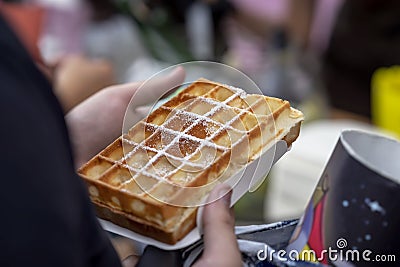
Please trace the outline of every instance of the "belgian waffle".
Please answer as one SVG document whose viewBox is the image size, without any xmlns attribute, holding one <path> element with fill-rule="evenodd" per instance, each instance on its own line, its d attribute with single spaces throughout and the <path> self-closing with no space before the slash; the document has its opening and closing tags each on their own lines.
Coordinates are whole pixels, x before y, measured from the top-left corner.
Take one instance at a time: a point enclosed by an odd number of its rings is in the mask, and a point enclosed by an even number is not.
<svg viewBox="0 0 400 267">
<path fill-rule="evenodd" d="M 88 187 L 90 197 L 96 208 L 97 215 L 118 225 L 169 244 L 174 244 L 195 227 L 197 204 L 219 182 L 223 182 L 258 157 L 279 140 L 285 140 L 289 146 L 298 136 L 303 116 L 301 112 L 290 107 L 289 102 L 280 99 L 253 94 L 246 94 L 243 90 L 203 79 L 199 79 L 184 89 L 177 95 L 161 106 L 154 110 L 145 118 L 132 127 L 129 132 L 121 136 L 78 170 Z"/>
</svg>

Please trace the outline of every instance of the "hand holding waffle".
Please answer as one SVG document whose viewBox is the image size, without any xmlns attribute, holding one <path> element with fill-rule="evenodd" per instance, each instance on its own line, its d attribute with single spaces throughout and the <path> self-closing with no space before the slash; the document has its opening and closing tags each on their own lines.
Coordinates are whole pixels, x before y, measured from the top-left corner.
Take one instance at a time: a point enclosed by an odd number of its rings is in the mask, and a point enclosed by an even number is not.
<svg viewBox="0 0 400 267">
<path fill-rule="evenodd" d="M 199 79 L 182 90 L 167 102 L 156 108 L 143 120 L 130 123 L 126 132 L 80 168 L 78 172 L 87 184 L 90 196 L 99 217 L 127 229 L 167 244 L 175 244 L 195 228 L 197 207 L 203 205 L 202 199 L 219 183 L 227 182 L 233 186 L 240 176 L 236 176 L 242 170 L 265 152 L 270 151 L 278 141 L 283 140 L 288 147 L 297 139 L 303 117 L 301 112 L 290 107 L 289 102 L 279 99 L 256 94 L 248 94 L 241 89 L 203 79 Z M 150 91 L 149 87 L 143 87 L 135 96 L 136 107 Z"/>
<path fill-rule="evenodd" d="M 97 151 L 105 146 L 118 135 L 119 135 L 125 110 L 132 96 L 140 86 L 141 82 L 129 84 L 109 87 L 92 96 L 69 112 L 66 117 L 67 122 L 71 133 L 71 141 L 74 146 L 76 155 L 75 162 L 78 167 L 93 156 Z M 205 236 L 207 240 L 205 246 L 206 250 L 205 254 L 201 257 L 196 266 L 202 266 L 210 262 L 216 262 L 223 263 L 227 266 L 234 266 L 233 263 L 239 266 L 241 264 L 240 255 L 236 242 L 231 241 L 236 238 L 233 231 L 234 221 L 233 214 L 229 212 L 229 208 L 224 205 L 224 199 L 231 197 L 228 193 L 224 198 L 205 207 L 205 213 L 204 220 L 210 222 L 205 224 Z M 164 77 L 153 84 L 155 90 L 152 95 L 150 94 L 148 99 L 142 99 L 140 104 L 152 103 L 159 95 L 163 94 L 159 90 L 163 88 L 167 90 L 183 81 L 185 74 L 183 68 L 177 68 L 169 75 Z M 216 250 L 212 249 L 218 244 L 226 243 L 231 242 L 232 246 L 223 246 L 224 251 L 221 253 L 222 246 Z M 222 223 L 212 225 L 212 220 L 217 220 Z M 214 194 L 218 194 L 218 189 L 217 187 Z M 167 84 L 167 86 L 160 86 L 160 84 Z M 106 118 L 100 114 L 107 114 Z M 146 114 L 137 114 L 141 117 Z M 220 233 L 218 235 L 212 234 L 216 232 Z M 102 117 L 101 122 L 97 118 Z M 224 257 L 229 254 L 231 257 Z M 108 117 L 111 113 L 113 117 Z M 99 123 L 95 125 L 94 121 Z"/>
</svg>

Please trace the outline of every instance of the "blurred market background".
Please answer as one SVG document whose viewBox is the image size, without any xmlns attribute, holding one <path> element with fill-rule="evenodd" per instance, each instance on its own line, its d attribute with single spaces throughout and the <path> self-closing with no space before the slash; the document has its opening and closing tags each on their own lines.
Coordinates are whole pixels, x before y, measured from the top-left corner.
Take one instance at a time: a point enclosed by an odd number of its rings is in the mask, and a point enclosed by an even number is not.
<svg viewBox="0 0 400 267">
<path fill-rule="evenodd" d="M 224 63 L 239 69 L 255 81 L 264 94 L 288 99 L 293 106 L 302 110 L 306 117 L 300 137 L 289 152 L 274 167 L 267 180 L 255 193 L 248 194 L 235 207 L 238 224 L 269 222 L 295 218 L 301 216 L 341 130 L 347 128 L 355 128 L 382 132 L 398 138 L 400 134 L 400 66 L 400 17 L 400 1 L 388 0 L 165 0 L 28 0 L 24 1 L 0 1 L 0 10 L 17 32 L 32 55 L 41 67 L 53 73 L 55 90 L 68 110 L 90 95 L 107 85 L 145 79 L 167 66 L 193 60 L 207 60 Z M 90 85 L 81 85 L 83 75 Z"/>
</svg>

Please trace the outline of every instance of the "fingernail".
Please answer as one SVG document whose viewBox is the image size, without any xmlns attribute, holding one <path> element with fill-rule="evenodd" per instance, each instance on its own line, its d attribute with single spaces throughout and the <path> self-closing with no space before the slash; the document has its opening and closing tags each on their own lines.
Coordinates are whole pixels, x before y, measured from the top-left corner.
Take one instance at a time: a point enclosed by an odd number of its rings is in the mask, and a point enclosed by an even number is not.
<svg viewBox="0 0 400 267">
<path fill-rule="evenodd" d="M 231 200 L 232 191 L 230 187 L 226 185 L 223 186 L 223 187 L 218 190 L 218 195 L 221 199 L 226 207 L 230 208 L 230 204 Z"/>
<path fill-rule="evenodd" d="M 180 66 L 173 68 L 171 72 L 170 71 L 170 75 L 173 75 L 177 73 L 181 68 Z"/>
</svg>

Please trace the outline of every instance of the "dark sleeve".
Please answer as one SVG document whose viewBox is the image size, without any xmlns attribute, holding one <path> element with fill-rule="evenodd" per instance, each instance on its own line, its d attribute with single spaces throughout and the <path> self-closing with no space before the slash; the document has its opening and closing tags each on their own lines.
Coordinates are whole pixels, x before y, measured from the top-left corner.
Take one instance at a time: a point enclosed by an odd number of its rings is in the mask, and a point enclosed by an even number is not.
<svg viewBox="0 0 400 267">
<path fill-rule="evenodd" d="M 38 70 L 0 16 L 0 151 L 0 204 L 0 266 L 86 266 L 120 266 L 119 260 L 106 234 L 100 227 L 95 217 L 82 181 L 75 173 L 65 124 L 62 111 L 46 79 Z"/>
</svg>

